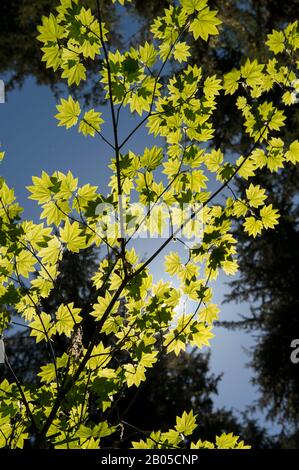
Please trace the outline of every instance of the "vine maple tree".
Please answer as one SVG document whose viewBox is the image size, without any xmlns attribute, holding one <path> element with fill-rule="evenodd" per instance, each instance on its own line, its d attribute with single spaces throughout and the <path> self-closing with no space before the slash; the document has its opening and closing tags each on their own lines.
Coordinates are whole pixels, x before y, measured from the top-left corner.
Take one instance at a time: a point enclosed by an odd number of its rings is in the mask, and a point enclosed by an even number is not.
<svg viewBox="0 0 299 470">
<path fill-rule="evenodd" d="M 173 352 L 178 355 L 190 345 L 200 348 L 208 346 L 219 310 L 212 300 L 211 282 L 217 278 L 219 269 L 232 276 L 237 270 L 235 239 L 230 231 L 234 218 L 242 219 L 245 232 L 254 237 L 278 224 L 279 212 L 267 200 L 267 190 L 249 181 L 258 169 L 273 172 L 299 162 L 299 141 L 283 142 L 278 131 L 287 123 L 284 108 L 293 105 L 297 100 L 299 31 L 297 21 L 267 36 L 267 44 L 273 56 L 265 63 L 247 59 L 239 70 L 235 69 L 221 77 L 209 76 L 197 65 L 187 65 L 190 57 L 188 38 L 204 41 L 217 34 L 221 21 L 205 0 L 183 0 L 174 3 L 151 24 L 152 41 L 126 51 L 110 50 L 99 0 L 96 17 L 77 0 L 62 0 L 55 12 L 42 19 L 38 39 L 42 43 L 43 61 L 72 85 L 78 85 L 87 78 L 86 58 L 94 60 L 99 67 L 99 86 L 104 88 L 111 118 L 109 122 L 104 122 L 101 112 L 92 108 L 82 111 L 79 102 L 71 96 L 61 100 L 56 117 L 59 126 L 76 127 L 83 135 L 102 139 L 113 156 L 110 167 L 113 171 L 107 196 L 89 184 L 80 186 L 75 176 L 58 171 L 32 178 L 28 196 L 41 206 L 41 224 L 21 219 L 21 208 L 15 200 L 14 193 L 2 178 L 0 194 L 1 236 L 1 284 L 2 330 L 4 337 L 14 314 L 19 315 L 37 342 L 48 348 L 49 363 L 40 367 L 38 388 L 20 382 L 7 357 L 5 363 L 11 374 L 11 381 L 5 380 L 0 384 L 0 447 L 17 448 L 29 444 L 33 447 L 76 448 L 97 448 L 105 446 L 105 437 L 117 432 L 121 438 L 125 426 L 135 428 L 120 416 L 112 421 L 111 416 L 129 387 L 140 387 L 161 356 Z M 54 315 L 42 310 L 42 300 L 48 297 L 59 274 L 58 265 L 64 251 L 77 253 L 94 245 L 107 250 L 92 281 L 99 294 L 89 313 L 85 312 L 73 302 L 65 302 L 61 292 L 60 305 Z M 130 443 L 135 448 L 244 448 L 249 447 L 232 434 L 216 435 L 215 442 L 191 441 L 197 417 L 187 409 L 169 431 L 143 431 L 145 439 Z M 213 146 L 213 113 L 220 108 L 223 94 L 236 95 L 236 113 L 244 122 L 244 133 L 253 141 L 249 152 L 234 159 L 226 157 L 220 149 Z M 140 155 L 131 150 L 136 132 L 145 124 L 149 133 L 163 140 L 165 145 L 153 145 Z M 165 257 L 165 272 L 177 278 L 178 286 L 166 281 L 153 282 L 150 267 L 166 247 L 172 249 Z M 161 245 L 142 261 L 135 250 L 134 240 L 145 235 L 161 238 Z M 120 138 L 121 116 L 126 106 L 138 121 L 126 137 Z M 185 68 L 164 82 L 163 75 L 170 59 L 185 64 Z M 232 185 L 236 175 L 249 182 L 242 200 L 235 195 Z M 65 352 L 57 358 L 54 343 L 60 336 L 66 340 Z M 186 260 L 171 246 L 176 239 L 186 246 Z M 93 326 L 93 332 L 86 345 L 83 340 L 84 326 L 88 320 Z M 278 89 L 282 92 L 279 107 L 271 102 L 271 91 Z M 112 126 L 112 141 L 106 137 L 106 126 Z M 91 401 L 97 405 L 97 415 L 91 415 Z M 225 203 L 219 203 L 218 195 L 225 196 Z M 218 188 L 209 191 L 211 182 Z"/>
</svg>

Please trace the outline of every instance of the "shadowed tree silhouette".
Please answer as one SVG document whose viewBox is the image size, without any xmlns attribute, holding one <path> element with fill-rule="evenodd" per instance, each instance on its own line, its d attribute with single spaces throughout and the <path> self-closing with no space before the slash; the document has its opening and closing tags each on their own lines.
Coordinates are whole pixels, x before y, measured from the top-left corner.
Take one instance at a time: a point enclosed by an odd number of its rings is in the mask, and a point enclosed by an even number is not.
<svg viewBox="0 0 299 470">
<path fill-rule="evenodd" d="M 255 333 L 256 341 L 251 351 L 250 364 L 254 371 L 254 383 L 258 386 L 260 393 L 259 405 L 267 410 L 270 418 L 279 419 L 285 428 L 284 434 L 297 435 L 297 448 L 299 443 L 298 439 L 299 399 L 299 382 L 298 365 L 292 363 L 290 359 L 291 350 L 290 346 L 293 339 L 298 337 L 299 327 L 299 297 L 298 293 L 299 277 L 299 213 L 298 202 L 299 180 L 299 174 L 298 169 L 274 175 L 257 176 L 252 183 L 261 184 L 269 191 L 270 202 L 278 208 L 281 216 L 279 225 L 276 231 L 269 231 L 262 236 L 251 240 L 237 226 L 235 230 L 239 244 L 239 254 L 240 274 L 238 278 L 230 283 L 230 292 L 227 296 L 226 301 L 246 301 L 251 303 L 251 316 L 242 316 L 238 322 L 225 323 L 230 328 L 244 328 Z M 238 191 L 242 194 L 243 188 L 240 182 Z M 294 437 L 290 440 L 294 442 Z"/>
</svg>

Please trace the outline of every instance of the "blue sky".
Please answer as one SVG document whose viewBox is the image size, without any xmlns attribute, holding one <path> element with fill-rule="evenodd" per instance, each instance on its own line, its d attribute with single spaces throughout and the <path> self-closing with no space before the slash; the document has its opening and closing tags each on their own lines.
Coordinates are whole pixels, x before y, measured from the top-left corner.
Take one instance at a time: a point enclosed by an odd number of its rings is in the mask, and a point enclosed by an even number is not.
<svg viewBox="0 0 299 470">
<path fill-rule="evenodd" d="M 25 187 L 30 184 L 32 175 L 40 175 L 42 169 L 51 174 L 56 169 L 66 173 L 70 169 L 74 176 L 78 176 L 80 184 L 90 183 L 99 186 L 100 192 L 106 193 L 110 173 L 106 168 L 111 156 L 111 150 L 99 139 L 85 138 L 75 130 L 67 130 L 57 127 L 56 115 L 56 102 L 49 88 L 36 85 L 34 79 L 29 78 L 23 88 L 10 93 L 5 104 L 0 104 L 0 150 L 6 150 L 6 156 L 1 166 L 1 175 L 6 179 L 9 186 L 15 188 L 15 193 L 19 202 L 24 208 L 23 218 L 38 220 L 40 211 L 38 205 L 33 201 L 28 200 L 28 192 Z M 217 374 L 224 372 L 219 388 L 219 394 L 215 399 L 215 405 L 242 411 L 257 398 L 257 392 L 250 382 L 252 371 L 244 366 L 249 358 L 244 350 L 254 343 L 248 333 L 227 331 L 217 327 L 215 337 L 211 342 L 211 370 Z M 237 318 L 238 313 L 246 314 L 250 307 L 245 304 L 236 305 L 232 304 L 221 305 L 221 320 L 231 320 Z M 134 152 L 142 152 L 143 148 L 152 144 L 153 140 L 143 128 L 136 134 L 131 147 Z M 214 285 L 214 301 L 220 305 L 228 288 L 225 284 L 229 279 L 222 274 Z M 134 127 L 134 118 L 125 112 L 122 124 L 123 136 Z M 161 278 L 161 265 L 166 252 L 159 256 L 151 268 L 156 279 Z M 104 132 L 107 138 L 112 138 L 109 123 L 109 107 L 100 109 L 108 122 L 104 128 Z M 145 251 L 151 251 L 153 244 L 138 241 L 136 246 Z M 265 421 L 260 413 L 259 418 L 261 424 Z M 273 426 L 271 431 L 276 431 L 277 427 Z M 170 248 L 177 249 L 177 245 Z"/>
</svg>

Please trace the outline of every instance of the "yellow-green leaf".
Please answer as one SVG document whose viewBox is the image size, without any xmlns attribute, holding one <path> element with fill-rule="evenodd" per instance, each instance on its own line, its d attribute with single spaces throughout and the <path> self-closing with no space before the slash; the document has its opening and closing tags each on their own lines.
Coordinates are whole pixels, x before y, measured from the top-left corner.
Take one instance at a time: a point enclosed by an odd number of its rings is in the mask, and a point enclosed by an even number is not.
<svg viewBox="0 0 299 470">
<path fill-rule="evenodd" d="M 260 215 L 262 219 L 262 223 L 265 228 L 269 228 L 273 229 L 275 225 L 279 224 L 278 223 L 278 219 L 280 216 L 277 209 L 273 209 L 272 204 L 265 206 L 260 210 Z"/>
<path fill-rule="evenodd" d="M 85 244 L 85 237 L 82 236 L 81 233 L 80 227 L 78 222 L 76 222 L 70 223 L 69 219 L 67 219 L 63 228 L 60 229 L 60 238 L 62 242 L 66 243 L 68 249 L 73 252 L 79 252 L 80 249 L 84 248 Z"/>
<path fill-rule="evenodd" d="M 244 228 L 246 232 L 248 232 L 249 235 L 253 235 L 254 238 L 259 234 L 262 232 L 263 224 L 261 220 L 259 220 L 252 216 L 245 218 Z"/>
<path fill-rule="evenodd" d="M 80 308 L 74 308 L 74 304 L 73 302 L 66 305 L 60 305 L 56 313 L 56 329 L 59 334 L 64 334 L 68 337 L 70 337 L 72 332 L 75 325 L 81 323 L 82 319 L 79 314 L 80 314 L 81 310 Z"/>
<path fill-rule="evenodd" d="M 56 106 L 59 113 L 54 117 L 59 121 L 58 126 L 66 126 L 67 129 L 77 124 L 79 115 L 80 115 L 81 111 L 78 101 L 74 101 L 70 95 L 68 99 L 61 99 L 61 104 Z"/>
<path fill-rule="evenodd" d="M 214 10 L 210 10 L 208 7 L 203 10 L 199 12 L 196 18 L 192 21 L 189 29 L 193 34 L 195 41 L 200 37 L 207 42 L 209 35 L 217 35 L 218 31 L 217 26 L 223 22 L 216 17 L 218 11 Z"/>
<path fill-rule="evenodd" d="M 193 415 L 193 411 L 191 410 L 188 414 L 185 410 L 183 413 L 181 417 L 177 417 L 176 420 L 176 424 L 175 428 L 178 432 L 183 434 L 185 436 L 191 435 L 196 427 L 197 427 L 196 422 L 196 416 Z"/>
<path fill-rule="evenodd" d="M 105 121 L 101 118 L 101 113 L 97 112 L 93 109 L 92 109 L 85 113 L 84 117 L 81 121 L 79 127 L 79 132 L 82 132 L 85 136 L 89 135 L 94 136 L 96 132 L 100 132 L 100 128 L 101 124 Z"/>
<path fill-rule="evenodd" d="M 285 47 L 285 37 L 282 31 L 277 31 L 273 30 L 272 33 L 267 35 L 268 39 L 266 43 L 270 50 L 277 54 L 284 51 Z"/>
<path fill-rule="evenodd" d="M 260 185 L 253 186 L 255 185 L 251 184 L 250 185 L 248 189 L 246 189 L 246 195 L 248 199 L 249 203 L 250 206 L 256 208 L 263 204 L 264 201 L 267 197 L 265 193 L 265 189 L 261 188 Z"/>
<path fill-rule="evenodd" d="M 297 139 L 290 144 L 289 150 L 286 152 L 285 156 L 287 161 L 289 161 L 294 164 L 298 163 L 299 161 L 299 142 Z"/>
</svg>

